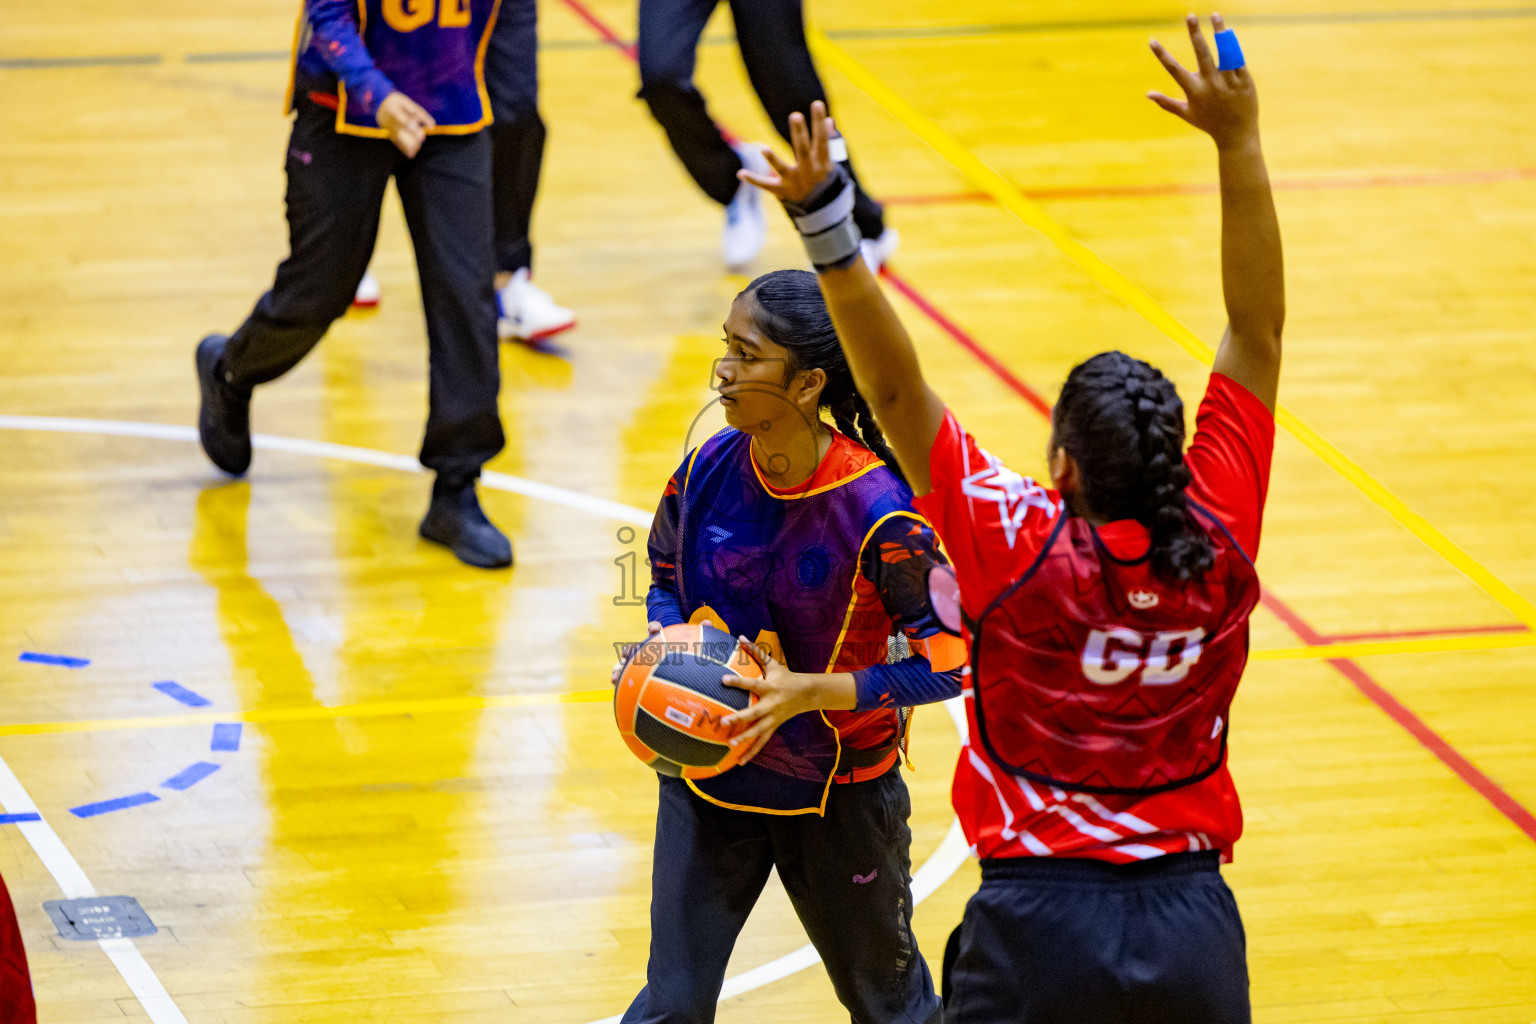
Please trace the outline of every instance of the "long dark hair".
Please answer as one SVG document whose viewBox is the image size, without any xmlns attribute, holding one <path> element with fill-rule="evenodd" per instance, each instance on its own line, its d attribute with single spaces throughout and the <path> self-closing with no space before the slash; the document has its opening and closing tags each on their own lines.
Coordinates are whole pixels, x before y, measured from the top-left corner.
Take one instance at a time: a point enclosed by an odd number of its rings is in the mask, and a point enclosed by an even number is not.
<svg viewBox="0 0 1536 1024">
<path fill-rule="evenodd" d="M 1055 443 L 1076 459 L 1080 473 L 1081 497 L 1093 514 L 1109 520 L 1135 519 L 1147 527 L 1151 535 L 1150 558 L 1154 572 L 1166 579 L 1184 582 L 1202 575 L 1214 564 L 1214 550 L 1206 533 L 1190 518 L 1184 493 L 1192 478 L 1183 458 L 1184 407 L 1173 383 L 1147 363 L 1114 350 L 1094 356 L 1071 370 L 1054 410 Z"/>
<path fill-rule="evenodd" d="M 762 333 L 789 352 L 786 382 L 798 372 L 821 368 L 827 377 L 819 398 L 819 408 L 828 408 L 838 429 L 873 452 L 894 474 L 907 483 L 863 396 L 858 392 L 815 274 L 808 271 L 784 268 L 755 278 L 741 294 L 755 299 L 753 317 Z"/>
</svg>

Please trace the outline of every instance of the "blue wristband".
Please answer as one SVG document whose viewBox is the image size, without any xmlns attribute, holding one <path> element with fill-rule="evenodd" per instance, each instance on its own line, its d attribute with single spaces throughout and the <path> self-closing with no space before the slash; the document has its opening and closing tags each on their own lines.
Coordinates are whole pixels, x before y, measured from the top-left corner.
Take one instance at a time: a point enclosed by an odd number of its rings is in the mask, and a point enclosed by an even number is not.
<svg viewBox="0 0 1536 1024">
<path fill-rule="evenodd" d="M 1240 69 L 1245 66 L 1245 59 L 1234 30 L 1227 29 L 1215 34 L 1218 56 L 1218 70 L 1228 71 Z"/>
</svg>

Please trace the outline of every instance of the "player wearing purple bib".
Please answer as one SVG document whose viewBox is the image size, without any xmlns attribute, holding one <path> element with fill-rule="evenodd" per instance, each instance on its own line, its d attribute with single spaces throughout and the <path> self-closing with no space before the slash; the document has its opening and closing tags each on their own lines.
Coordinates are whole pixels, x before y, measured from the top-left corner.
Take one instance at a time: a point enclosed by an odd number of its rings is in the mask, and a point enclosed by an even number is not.
<svg viewBox="0 0 1536 1024">
<path fill-rule="evenodd" d="M 372 255 L 385 188 L 394 177 L 415 249 L 430 351 L 429 412 L 420 460 L 437 474 L 421 537 L 449 547 L 463 562 L 485 568 L 511 565 L 511 544 L 482 512 L 474 488 L 482 465 L 505 444 L 497 403 L 499 376 L 492 225 L 490 111 L 483 78 L 483 59 L 499 0 L 307 0 L 296 38 L 296 62 L 287 107 L 295 116 L 286 162 L 290 254 L 278 267 L 275 281 L 233 336 L 209 335 L 198 345 L 196 363 L 201 390 L 200 439 L 212 462 L 231 475 L 244 475 L 251 461 L 249 405 L 253 389 L 286 373 L 308 353 L 349 305 Z"/>
<path fill-rule="evenodd" d="M 653 868 L 652 937 L 646 985 L 623 1017 L 625 1024 L 706 1024 L 713 1019 L 732 945 L 775 868 L 851 1019 L 862 1024 L 937 1024 L 940 1005 L 911 928 L 909 797 L 898 766 L 909 705 L 959 695 L 959 639 L 942 632 L 929 600 L 929 576 L 944 564 L 930 528 L 910 507 L 910 494 L 854 386 L 813 274 L 785 269 L 759 278 L 737 297 L 726 323 L 726 356 L 716 366 L 728 427 L 691 451 L 667 484 L 649 540 L 652 581 L 647 603 L 652 627 L 704 621 L 755 641 L 770 681 L 795 680 L 836 693 L 825 714 L 777 695 L 757 702 L 755 725 L 731 740 L 749 746 L 741 764 L 710 780 L 661 777 Z M 721 681 L 748 689 L 757 684 L 728 674 Z M 820 420 L 821 408 L 830 410 L 836 429 Z"/>
</svg>

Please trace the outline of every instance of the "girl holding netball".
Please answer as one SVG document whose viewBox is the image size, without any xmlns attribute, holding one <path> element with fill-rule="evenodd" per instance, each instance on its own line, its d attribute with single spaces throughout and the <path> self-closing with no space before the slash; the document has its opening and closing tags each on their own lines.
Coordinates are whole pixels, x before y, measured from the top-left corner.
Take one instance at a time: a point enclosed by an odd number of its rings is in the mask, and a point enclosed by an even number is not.
<svg viewBox="0 0 1536 1024">
<path fill-rule="evenodd" d="M 1116 351 L 1095 356 L 1071 370 L 1054 411 L 1047 487 L 1013 472 L 977 444 L 924 380 L 912 343 L 858 253 L 849 186 L 828 156 L 825 111 L 794 123 L 795 164 L 771 160 L 776 174 L 743 176 L 781 198 L 803 233 L 855 379 L 956 568 L 970 661 L 967 707 L 971 738 L 961 753 L 952 791 L 956 812 L 982 864 L 982 881 L 946 954 L 946 1019 L 954 1024 L 1009 1022 L 1246 1022 L 1250 1018 L 1244 933 L 1235 903 L 1217 868 L 1242 832 L 1241 810 L 1225 761 L 1229 707 L 1246 660 L 1249 616 L 1260 595 L 1254 567 L 1271 460 L 1284 305 L 1280 236 L 1259 139 L 1256 92 L 1233 38 L 1215 16 L 1222 61 L 1213 60 L 1196 17 L 1187 23 L 1198 66 L 1188 71 L 1154 41 L 1153 51 L 1186 94 L 1183 101 L 1152 93 L 1153 102 L 1210 135 L 1217 147 L 1221 187 L 1223 288 L 1229 320 L 1186 452 L 1181 398 L 1158 369 Z M 814 683 L 770 665 L 756 705 L 732 717 L 750 725 L 741 741 L 759 743 L 783 718 L 829 699 Z"/>
<path fill-rule="evenodd" d="M 905 706 L 958 695 L 964 651 L 957 638 L 941 632 L 929 603 L 928 577 L 943 560 L 852 378 L 814 274 L 787 269 L 758 278 L 735 299 L 724 325 L 726 351 L 715 372 L 728 427 L 690 452 L 666 486 L 648 542 L 653 580 L 647 600 L 653 633 L 670 624 L 710 622 L 752 641 L 779 674 L 803 674 L 807 686 L 829 695 L 824 708 L 784 720 L 773 736 L 755 743 L 750 761 L 711 779 L 660 778 L 647 984 L 622 1018 L 629 1024 L 712 1021 L 733 942 L 774 867 L 852 1019 L 870 1024 L 938 1022 L 940 1002 L 911 930 L 909 799 L 899 768 L 906 728 Z"/>
</svg>

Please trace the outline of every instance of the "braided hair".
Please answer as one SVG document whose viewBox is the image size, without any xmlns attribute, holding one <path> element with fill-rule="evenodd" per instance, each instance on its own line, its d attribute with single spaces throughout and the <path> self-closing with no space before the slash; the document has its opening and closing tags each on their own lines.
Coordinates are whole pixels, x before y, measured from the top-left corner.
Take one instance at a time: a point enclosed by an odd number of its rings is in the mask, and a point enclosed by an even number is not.
<svg viewBox="0 0 1536 1024">
<path fill-rule="evenodd" d="M 1183 457 L 1184 409 L 1173 383 L 1147 363 L 1114 350 L 1094 356 L 1074 368 L 1069 375 L 1053 413 L 1054 445 L 1065 449 L 1079 464 L 1081 498 L 1093 514 L 1108 520 L 1135 519 L 1148 528 L 1151 536 L 1150 560 L 1155 573 L 1167 580 L 1186 581 L 1203 575 L 1215 562 L 1210 538 L 1189 517 L 1185 494 L 1192 477 Z"/>
<path fill-rule="evenodd" d="M 755 299 L 753 317 L 762 333 L 789 352 L 786 382 L 798 372 L 821 368 L 827 377 L 819 398 L 818 408 L 828 408 L 838 430 L 876 454 L 896 476 L 906 482 L 864 397 L 858 392 L 815 274 L 805 270 L 785 269 L 768 273 L 753 280 L 741 294 Z"/>
</svg>

